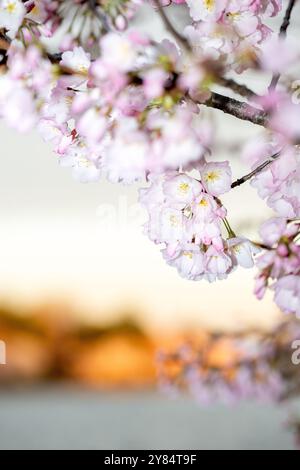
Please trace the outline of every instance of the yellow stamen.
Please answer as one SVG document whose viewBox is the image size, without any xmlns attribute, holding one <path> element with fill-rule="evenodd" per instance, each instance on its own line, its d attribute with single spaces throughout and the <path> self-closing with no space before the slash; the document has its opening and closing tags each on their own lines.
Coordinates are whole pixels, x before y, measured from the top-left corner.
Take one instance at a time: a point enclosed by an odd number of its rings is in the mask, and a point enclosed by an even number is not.
<svg viewBox="0 0 300 470">
<path fill-rule="evenodd" d="M 31 13 L 32 14 L 38 16 L 40 13 L 40 9 L 38 5 L 36 3 L 35 6 L 32 8 Z"/>
<path fill-rule="evenodd" d="M 16 3 L 14 2 L 9 2 L 6 7 L 6 11 L 7 9 L 8 13 L 12 13 L 10 14 L 14 13 L 15 9 L 16 11 Z"/>
<path fill-rule="evenodd" d="M 204 5 L 206 9 L 210 12 L 213 10 L 215 4 L 215 0 L 203 0 Z"/>
<path fill-rule="evenodd" d="M 85 74 L 88 72 L 88 68 L 87 67 L 83 65 L 79 65 L 78 68 L 77 68 L 80 73 Z"/>
<path fill-rule="evenodd" d="M 216 171 L 212 171 L 205 174 L 204 178 L 206 182 L 212 182 L 218 180 L 220 177 L 220 172 Z"/>
<path fill-rule="evenodd" d="M 169 220 L 172 227 L 175 227 L 179 225 L 179 221 L 177 217 L 176 216 L 172 214 L 171 216 L 170 214 Z"/>
<path fill-rule="evenodd" d="M 93 166 L 93 163 L 84 157 L 79 157 L 78 160 L 79 166 L 87 168 L 89 168 Z"/>
<path fill-rule="evenodd" d="M 179 183 L 179 188 L 178 188 L 180 192 L 186 194 L 188 192 L 189 188 L 189 184 L 187 183 L 181 183 L 180 185 Z"/>
<path fill-rule="evenodd" d="M 205 207 L 208 206 L 208 202 L 207 199 L 203 198 L 199 201 L 198 205 L 201 206 Z"/>
<path fill-rule="evenodd" d="M 227 17 L 231 18 L 233 21 L 238 19 L 241 15 L 240 13 L 227 13 Z"/>
</svg>

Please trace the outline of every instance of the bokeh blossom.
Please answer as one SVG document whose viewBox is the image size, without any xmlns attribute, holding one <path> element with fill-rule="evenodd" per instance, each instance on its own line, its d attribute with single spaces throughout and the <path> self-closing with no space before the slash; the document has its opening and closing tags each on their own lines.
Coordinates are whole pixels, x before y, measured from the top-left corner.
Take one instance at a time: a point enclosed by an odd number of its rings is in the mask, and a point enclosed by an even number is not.
<svg viewBox="0 0 300 470">
<path fill-rule="evenodd" d="M 291 345 L 295 339 L 299 338 L 299 325 L 294 321 L 280 324 L 268 333 L 258 332 L 237 333 L 233 334 L 220 333 L 216 334 L 208 333 L 200 335 L 198 339 L 191 339 L 178 348 L 161 351 L 158 358 L 159 382 L 162 390 L 173 396 L 184 393 L 188 393 L 202 406 L 212 405 L 220 402 L 231 405 L 246 400 L 256 400 L 264 403 L 273 402 L 278 403 L 293 397 L 299 393 L 300 382 L 296 367 L 291 361 Z"/>
<path fill-rule="evenodd" d="M 259 271 L 256 280 L 255 292 L 258 298 L 262 298 L 268 286 L 270 286 L 274 292 L 274 299 L 279 308 L 286 313 L 295 313 L 299 318 L 300 312 L 299 282 L 300 268 L 300 246 L 298 243 L 300 232 L 300 223 L 292 223 L 283 218 L 272 218 L 264 223 L 261 227 L 260 232 L 264 245 L 264 252 L 257 259 L 257 264 Z"/>
</svg>

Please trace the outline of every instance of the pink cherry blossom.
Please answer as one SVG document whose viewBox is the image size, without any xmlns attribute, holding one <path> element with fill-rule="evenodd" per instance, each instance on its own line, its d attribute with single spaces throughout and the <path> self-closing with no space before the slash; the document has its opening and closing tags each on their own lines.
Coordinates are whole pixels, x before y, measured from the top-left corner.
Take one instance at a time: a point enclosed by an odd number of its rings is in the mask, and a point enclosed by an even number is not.
<svg viewBox="0 0 300 470">
<path fill-rule="evenodd" d="M 67 51 L 62 54 L 61 65 L 66 68 L 84 75 L 87 75 L 90 65 L 91 65 L 90 54 L 86 53 L 82 47 L 75 47 L 73 50 Z"/>
<path fill-rule="evenodd" d="M 231 267 L 232 263 L 231 259 L 228 255 L 223 252 L 218 251 L 214 246 L 209 246 L 206 252 L 205 256 L 206 264 L 206 268 L 209 274 L 216 275 L 222 275 L 227 273 Z"/>
<path fill-rule="evenodd" d="M 252 268 L 254 265 L 254 257 L 260 250 L 252 243 L 247 239 L 240 237 L 228 238 L 227 244 L 230 250 L 230 254 L 232 259 L 235 264 L 244 268 Z"/>
<path fill-rule="evenodd" d="M 286 147 L 279 158 L 268 168 L 255 177 L 251 183 L 258 191 L 260 197 L 267 200 L 268 205 L 276 211 L 278 216 L 294 218 L 300 216 L 300 204 L 297 196 L 299 188 L 299 156 L 298 151 L 290 147 Z"/>
<path fill-rule="evenodd" d="M 275 293 L 274 299 L 276 303 L 281 310 L 286 313 L 293 313 L 300 318 L 300 280 L 299 276 L 293 275 L 287 275 L 289 276 L 284 276 L 277 281 L 273 286 Z"/>
<path fill-rule="evenodd" d="M 263 69 L 264 69 L 273 73 L 281 73 L 282 70 L 286 70 L 287 68 L 292 66 L 299 58 L 300 54 L 300 49 L 298 43 L 290 43 L 292 42 L 286 43 L 282 38 L 277 38 L 272 36 L 269 40 L 264 43 L 262 47 L 261 61 Z"/>
<path fill-rule="evenodd" d="M 104 36 L 101 40 L 101 45 L 102 58 L 104 63 L 121 71 L 126 71 L 130 70 L 135 63 L 137 57 L 136 52 L 130 39 L 123 36 L 117 34 L 111 33 Z"/>
<path fill-rule="evenodd" d="M 193 19 L 193 20 L 197 21 L 201 20 L 208 21 L 217 21 L 221 18 L 227 4 L 227 0 L 187 0 L 187 3 L 190 9 L 190 13 Z"/>
<path fill-rule="evenodd" d="M 8 30 L 9 36 L 13 38 L 22 24 L 26 11 L 22 1 L 20 0 L 0 0 L 0 28 L 4 28 Z"/>
<path fill-rule="evenodd" d="M 204 255 L 200 248 L 192 244 L 186 244 L 176 255 L 170 258 L 165 252 L 165 258 L 168 264 L 176 268 L 179 274 L 183 277 L 190 280 L 196 280 L 200 278 L 205 271 L 204 260 Z"/>
<path fill-rule="evenodd" d="M 285 312 L 299 314 L 299 301 L 298 285 L 300 270 L 300 245 L 296 242 L 300 232 L 300 224 L 290 222 L 283 218 L 272 218 L 261 226 L 260 233 L 265 244 L 266 244 L 265 251 L 258 258 L 257 265 L 260 270 L 258 275 L 255 289 L 255 293 L 260 300 L 263 297 L 268 286 L 270 286 L 275 292 L 274 300 L 281 309 Z"/>
<path fill-rule="evenodd" d="M 286 230 L 286 219 L 278 217 L 275 217 L 268 220 L 261 225 L 259 233 L 265 243 L 271 247 L 280 240 L 280 239 L 284 234 Z"/>
<path fill-rule="evenodd" d="M 229 162 L 213 163 L 212 162 L 204 165 L 204 166 L 201 170 L 201 179 L 204 186 L 206 190 L 214 196 L 218 196 L 230 190 L 232 179 L 231 168 L 230 170 Z"/>
<path fill-rule="evenodd" d="M 158 68 L 156 69 L 152 69 L 146 72 L 143 78 L 144 84 L 144 91 L 147 98 L 151 100 L 158 97 L 162 95 L 164 91 L 164 85 L 169 75 L 163 69 Z"/>
</svg>

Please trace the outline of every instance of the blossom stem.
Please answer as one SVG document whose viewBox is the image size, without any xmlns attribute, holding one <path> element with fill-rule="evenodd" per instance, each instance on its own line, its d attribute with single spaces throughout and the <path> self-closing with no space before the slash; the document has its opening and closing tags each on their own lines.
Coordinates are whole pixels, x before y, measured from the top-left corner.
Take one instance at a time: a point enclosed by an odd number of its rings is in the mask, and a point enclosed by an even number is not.
<svg viewBox="0 0 300 470">
<path fill-rule="evenodd" d="M 193 50 L 192 49 L 188 40 L 177 31 L 169 19 L 164 10 L 164 9 L 160 3 L 160 0 L 154 0 L 155 5 L 162 21 L 166 29 L 178 42 L 187 52 L 191 52 Z"/>
<path fill-rule="evenodd" d="M 268 245 L 255 241 L 251 240 L 251 243 L 257 247 L 265 250 L 270 250 L 273 249 L 268 246 Z"/>
<path fill-rule="evenodd" d="M 231 227 L 227 218 L 225 217 L 223 220 L 223 222 L 227 231 L 229 239 L 230 238 L 235 238 L 236 236 L 236 235 Z"/>
<path fill-rule="evenodd" d="M 284 18 L 283 22 L 280 29 L 280 36 L 281 36 L 285 37 L 287 33 L 287 30 L 290 24 L 290 21 L 293 9 L 296 3 L 296 0 L 289 0 L 289 4 L 288 4 L 286 12 Z"/>
<path fill-rule="evenodd" d="M 277 153 L 273 155 L 267 160 L 261 164 L 251 172 L 233 182 L 230 188 L 234 188 L 241 185 L 249 180 L 253 177 L 258 174 L 265 169 L 278 158 L 279 158 L 281 154 L 282 153 L 278 152 Z"/>
<path fill-rule="evenodd" d="M 286 37 L 288 28 L 290 24 L 291 17 L 293 10 L 294 7 L 296 3 L 296 0 L 289 0 L 289 1 L 283 21 L 281 25 L 279 33 L 279 37 L 284 39 Z M 280 78 L 280 74 L 277 73 L 273 75 L 269 88 L 269 90 L 275 89 L 278 83 Z"/>
<path fill-rule="evenodd" d="M 105 13 L 98 8 L 99 6 L 97 2 L 97 0 L 88 0 L 88 4 L 90 9 L 96 17 L 100 22 L 103 28 L 106 32 L 109 32 L 111 29 L 108 23 L 107 17 Z"/>
</svg>

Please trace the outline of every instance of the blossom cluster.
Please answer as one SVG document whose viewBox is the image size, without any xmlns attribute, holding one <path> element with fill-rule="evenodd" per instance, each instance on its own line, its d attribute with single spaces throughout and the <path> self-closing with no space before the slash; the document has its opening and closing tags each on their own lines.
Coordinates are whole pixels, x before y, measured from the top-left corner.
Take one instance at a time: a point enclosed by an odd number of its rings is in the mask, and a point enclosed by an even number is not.
<svg viewBox="0 0 300 470">
<path fill-rule="evenodd" d="M 0 25 L 7 30 L 10 37 L 15 37 L 18 31 L 21 26 L 26 26 L 31 34 L 38 36 L 50 37 L 63 26 L 64 36 L 61 44 L 61 48 L 73 46 L 79 43 L 83 43 L 90 46 L 106 31 L 112 27 L 117 30 L 122 31 L 126 29 L 129 21 L 133 18 L 137 9 L 141 4 L 143 0 L 122 0 L 116 1 L 78 0 L 1 0 L 0 5 Z"/>
<path fill-rule="evenodd" d="M 96 181 L 102 173 L 112 182 L 131 183 L 135 181 L 144 181 L 149 172 L 157 173 L 199 163 L 207 151 L 210 139 L 210 131 L 207 123 L 194 125 L 198 110 L 192 102 L 180 103 L 189 86 L 183 73 L 178 80 L 180 63 L 178 54 L 174 45 L 165 40 L 155 48 L 149 38 L 135 31 L 122 36 L 112 32 L 103 36 L 99 43 L 100 55 L 92 61 L 91 56 L 80 45 L 62 53 L 57 64 L 52 64 L 50 55 L 45 57 L 34 43 L 25 48 L 20 41 L 14 40 L 8 52 L 7 73 L 1 77 L 2 85 L 0 101 L 3 105 L 1 115 L 12 126 L 21 131 L 26 131 L 37 125 L 46 141 L 51 141 L 62 165 L 72 167 L 74 175 L 82 181 Z M 25 118 L 20 120 L 20 114 Z"/>
<path fill-rule="evenodd" d="M 289 145 L 282 147 L 278 151 L 278 146 L 270 145 L 262 145 L 258 151 L 255 158 L 252 167 L 255 168 L 269 157 L 276 156 L 273 163 L 252 178 L 251 184 L 257 191 L 259 196 L 266 201 L 269 207 L 280 217 L 285 217 L 290 219 L 294 219 L 300 217 L 300 203 L 299 199 L 300 189 L 300 155 L 297 149 Z"/>
<path fill-rule="evenodd" d="M 158 176 L 151 177 L 151 184 L 149 188 L 140 190 L 140 201 L 148 211 L 149 219 L 145 226 L 145 231 L 151 240 L 158 244 L 163 244 L 163 255 L 168 264 L 177 268 L 180 275 L 191 280 L 198 280 L 205 279 L 211 282 L 217 279 L 223 279 L 239 265 L 246 268 L 253 267 L 253 255 L 256 251 L 255 246 L 248 240 L 234 235 L 226 219 L 226 210 L 218 197 L 231 189 L 231 171 L 228 162 L 202 163 L 199 173 L 199 180 L 185 173 L 175 172 L 169 172 L 162 177 Z M 227 231 L 227 239 L 223 235 L 223 224 Z"/>
<path fill-rule="evenodd" d="M 266 18 L 276 16 L 281 9 L 281 0 L 266 1 L 248 0 L 187 0 L 191 16 L 194 21 L 193 25 L 187 27 L 186 33 L 191 39 L 197 54 L 205 54 L 218 58 L 219 61 L 239 72 L 243 71 L 250 66 L 254 66 L 260 55 L 260 47 L 263 42 L 271 36 L 271 30 L 264 22 Z"/>
<path fill-rule="evenodd" d="M 276 217 L 265 222 L 260 229 L 260 234 L 264 243 L 265 247 L 264 253 L 257 258 L 257 265 L 259 269 L 259 273 L 256 280 L 255 292 L 258 298 L 262 298 L 269 284 L 275 293 L 274 298 L 276 303 L 281 310 L 286 313 L 293 313 L 300 318 L 300 246 L 298 243 L 300 232 L 300 223 L 290 223 L 284 218 Z"/>
<path fill-rule="evenodd" d="M 10 49 L 8 55 L 8 72 L 4 75 L 0 75 L 0 95 L 1 115 L 6 121 L 11 126 L 20 132 L 25 132 L 30 130 L 37 124 L 39 117 L 39 109 L 47 100 L 51 87 L 51 63 L 47 59 L 43 57 L 39 49 L 33 46 L 25 50 L 21 50 L 15 43 Z"/>
<path fill-rule="evenodd" d="M 190 339 L 183 345 L 175 350 L 163 351 L 158 354 L 158 367 L 161 389 L 170 395 L 176 396 L 181 393 L 188 393 L 201 405 L 213 404 L 220 402 L 231 404 L 244 400 L 256 400 L 266 402 L 278 402 L 291 397 L 299 393 L 300 382 L 297 367 L 291 363 L 291 343 L 300 336 L 299 324 L 294 321 L 281 324 L 268 333 L 255 333 L 219 334 L 205 333 L 197 339 Z"/>
<path fill-rule="evenodd" d="M 300 202 L 299 198 L 300 190 L 300 155 L 298 145 L 300 141 L 300 130 L 299 126 L 300 116 L 300 106 L 292 102 L 286 94 L 272 92 L 257 100 L 270 115 L 269 122 L 269 126 L 272 138 L 267 142 L 252 142 L 248 146 L 248 152 L 252 153 L 251 160 L 253 169 L 270 157 L 277 155 L 275 161 L 261 172 L 255 175 L 251 182 L 252 186 L 256 188 L 260 197 L 265 200 L 278 216 L 292 219 L 300 217 Z"/>
</svg>

